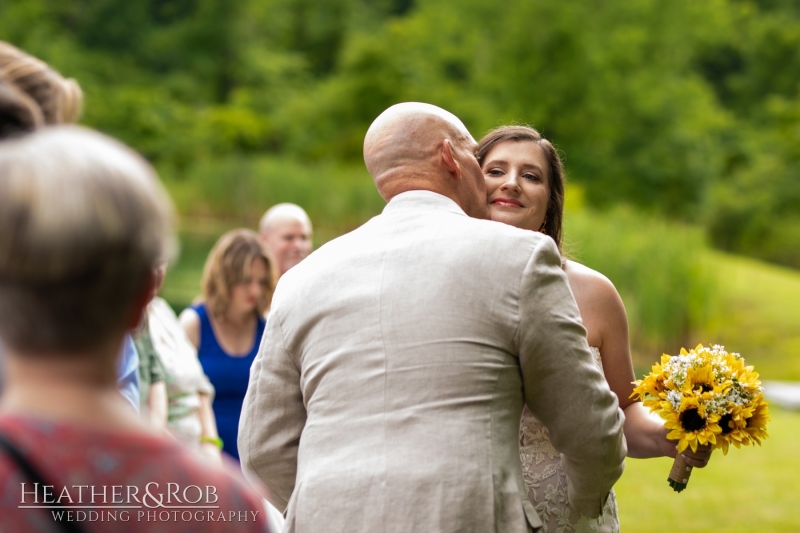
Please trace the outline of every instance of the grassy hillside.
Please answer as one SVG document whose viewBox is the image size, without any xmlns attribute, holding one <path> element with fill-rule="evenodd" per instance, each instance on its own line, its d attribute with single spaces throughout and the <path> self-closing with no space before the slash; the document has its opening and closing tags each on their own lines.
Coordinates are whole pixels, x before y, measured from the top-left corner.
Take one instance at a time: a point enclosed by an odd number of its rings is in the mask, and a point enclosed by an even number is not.
<svg viewBox="0 0 800 533">
<path fill-rule="evenodd" d="M 710 252 L 710 256 L 718 276 L 718 294 L 713 315 L 702 337 L 706 343 L 712 342 L 724 344 L 728 350 L 740 352 L 749 364 L 753 364 L 764 379 L 800 381 L 800 271 L 775 266 L 742 257 Z"/>
</svg>

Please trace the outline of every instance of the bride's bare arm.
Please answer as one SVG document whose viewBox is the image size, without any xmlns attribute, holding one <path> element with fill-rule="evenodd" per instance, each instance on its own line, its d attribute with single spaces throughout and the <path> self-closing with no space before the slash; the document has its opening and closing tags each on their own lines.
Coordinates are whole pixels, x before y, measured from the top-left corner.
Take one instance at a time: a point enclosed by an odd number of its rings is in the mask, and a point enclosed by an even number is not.
<svg viewBox="0 0 800 533">
<path fill-rule="evenodd" d="M 621 297 L 612 283 L 604 275 L 577 263 L 569 261 L 566 268 L 571 288 L 575 296 L 583 321 L 588 333 L 589 345 L 599 347 L 606 379 L 611 389 L 616 395 L 626 417 L 624 431 L 628 447 L 628 456 L 633 458 L 674 457 L 676 453 L 676 442 L 666 439 L 667 431 L 659 418 L 652 415 L 637 401 L 629 399 L 633 388 L 634 375 L 630 351 L 627 315 Z M 707 463 L 710 452 L 704 449 L 694 453 L 689 450 L 687 463 L 693 466 L 703 467 Z"/>
</svg>

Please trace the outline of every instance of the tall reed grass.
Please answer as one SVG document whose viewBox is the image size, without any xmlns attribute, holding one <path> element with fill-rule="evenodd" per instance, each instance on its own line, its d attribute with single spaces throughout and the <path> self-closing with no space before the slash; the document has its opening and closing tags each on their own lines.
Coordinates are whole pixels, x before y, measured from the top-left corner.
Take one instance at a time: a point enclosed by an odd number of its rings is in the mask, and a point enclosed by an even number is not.
<svg viewBox="0 0 800 533">
<path fill-rule="evenodd" d="M 347 165 L 323 162 L 307 163 L 284 158 L 256 156 L 234 156 L 225 158 L 199 162 L 187 170 L 192 179 L 171 178 L 169 172 L 163 172 L 166 184 L 180 213 L 188 218 L 211 217 L 229 225 L 241 225 L 255 228 L 265 210 L 276 203 L 291 202 L 300 205 L 308 212 L 318 234 L 316 240 L 323 242 L 353 229 L 382 210 L 385 204 L 378 194 L 370 177 L 363 165 Z"/>
<path fill-rule="evenodd" d="M 565 249 L 568 256 L 604 274 L 615 284 L 626 306 L 630 328 L 632 349 L 637 375 L 646 369 L 664 353 L 676 353 L 681 346 L 690 347 L 711 316 L 716 292 L 716 284 L 702 232 L 697 228 L 663 221 L 624 207 L 601 213 L 586 209 L 569 208 L 565 215 Z"/>
</svg>

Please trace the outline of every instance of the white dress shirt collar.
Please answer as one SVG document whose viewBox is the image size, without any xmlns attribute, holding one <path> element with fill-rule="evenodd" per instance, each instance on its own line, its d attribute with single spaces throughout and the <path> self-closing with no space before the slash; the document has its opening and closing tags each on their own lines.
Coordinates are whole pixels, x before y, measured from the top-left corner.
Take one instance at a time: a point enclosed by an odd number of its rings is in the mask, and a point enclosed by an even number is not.
<svg viewBox="0 0 800 533">
<path fill-rule="evenodd" d="M 383 210 L 384 214 L 398 209 L 419 208 L 442 210 L 447 211 L 465 216 L 467 216 L 463 209 L 452 199 L 436 192 L 425 190 L 414 190 L 401 193 L 393 197 Z"/>
</svg>

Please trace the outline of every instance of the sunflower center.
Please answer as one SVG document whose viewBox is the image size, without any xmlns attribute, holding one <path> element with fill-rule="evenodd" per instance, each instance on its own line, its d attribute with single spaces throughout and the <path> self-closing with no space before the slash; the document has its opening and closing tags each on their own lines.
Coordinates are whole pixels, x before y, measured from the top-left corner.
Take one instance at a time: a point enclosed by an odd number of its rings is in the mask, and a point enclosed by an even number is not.
<svg viewBox="0 0 800 533">
<path fill-rule="evenodd" d="M 708 392 L 713 391 L 713 387 L 708 384 L 702 383 L 696 384 L 695 389 L 695 390 L 699 389 L 703 392 Z"/>
<path fill-rule="evenodd" d="M 733 419 L 731 414 L 724 414 L 720 419 L 719 424 L 722 430 L 723 435 L 731 433 L 733 430 L 733 425 L 732 423 Z"/>
<path fill-rule="evenodd" d="M 681 425 L 685 431 L 697 431 L 706 427 L 706 420 L 699 415 L 698 411 L 695 407 L 694 409 L 688 409 L 681 413 L 679 418 Z"/>
</svg>

